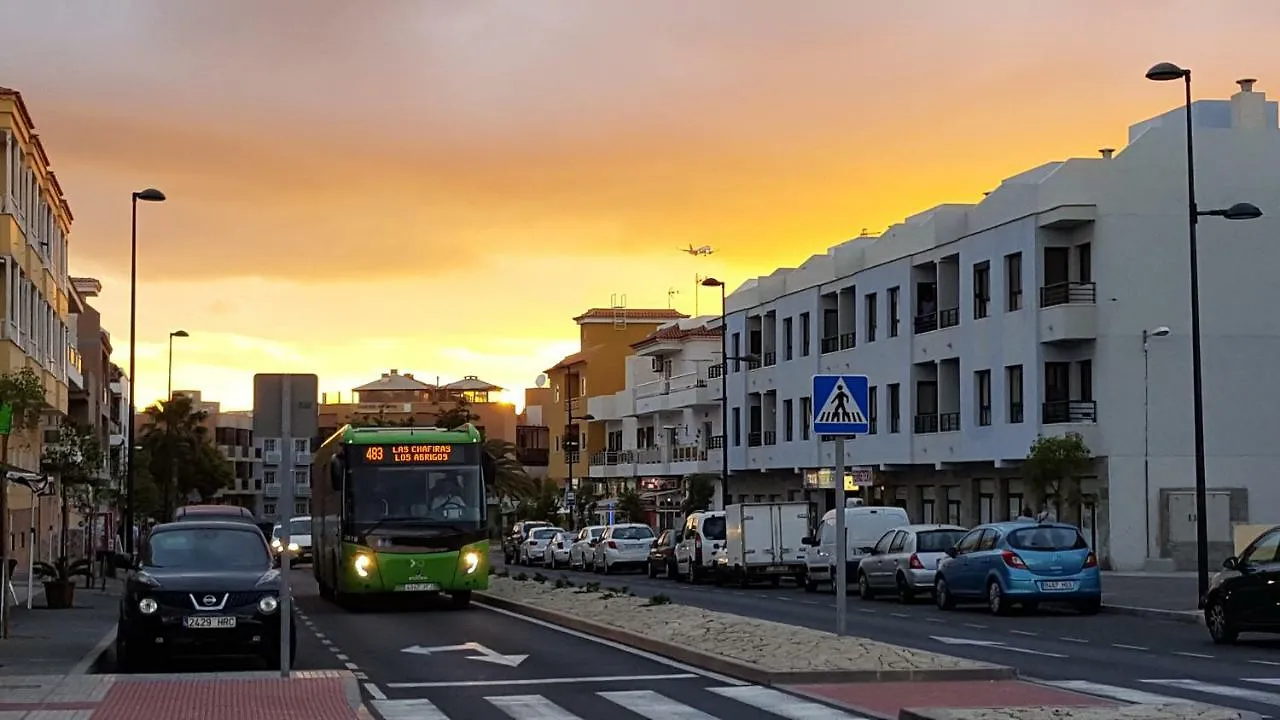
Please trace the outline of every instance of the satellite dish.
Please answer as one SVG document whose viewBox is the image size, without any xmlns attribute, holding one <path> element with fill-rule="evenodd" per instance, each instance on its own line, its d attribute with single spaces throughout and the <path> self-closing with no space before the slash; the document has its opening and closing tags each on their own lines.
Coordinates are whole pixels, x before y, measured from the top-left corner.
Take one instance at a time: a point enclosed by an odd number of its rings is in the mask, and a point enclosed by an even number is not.
<svg viewBox="0 0 1280 720">
<path fill-rule="evenodd" d="M 537 388 L 541 388 L 545 386 L 547 382 L 547 375 L 544 373 L 538 375 L 535 379 L 535 385 Z"/>
</svg>

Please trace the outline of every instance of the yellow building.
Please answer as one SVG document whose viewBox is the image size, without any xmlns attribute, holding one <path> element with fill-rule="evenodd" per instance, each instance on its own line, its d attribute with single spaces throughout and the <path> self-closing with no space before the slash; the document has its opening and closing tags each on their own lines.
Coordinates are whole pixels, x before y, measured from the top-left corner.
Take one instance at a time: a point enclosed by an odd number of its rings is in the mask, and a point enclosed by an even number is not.
<svg viewBox="0 0 1280 720">
<path fill-rule="evenodd" d="M 548 475 L 562 484 L 570 477 L 568 459 L 574 460 L 574 478 L 588 477 L 587 456 L 605 448 L 604 424 L 589 425 L 586 433 L 579 432 L 585 420 L 570 421 L 570 413 L 577 419 L 587 414 L 587 397 L 611 395 L 625 388 L 625 358 L 633 353 L 632 344 L 639 342 L 664 323 L 689 317 L 672 309 L 595 308 L 573 319 L 580 327 L 580 350 L 566 357 L 547 371 L 552 401 L 543 408 L 543 420 L 550 430 L 551 440 Z M 577 452 L 565 452 L 563 440 L 577 436 L 581 445 Z"/>
<path fill-rule="evenodd" d="M 73 218 L 20 93 L 0 86 L 0 284 L 4 285 L 0 297 L 4 320 L 0 325 L 0 372 L 12 372 L 28 366 L 42 377 L 51 413 L 66 414 L 68 404 L 67 365 L 72 351 L 68 323 L 70 285 L 67 273 L 68 239 Z M 28 470 L 38 470 L 42 447 L 41 432 L 15 434 L 10 441 L 9 465 Z M 17 486 L 9 491 L 10 514 L 26 511 L 31 506 L 30 492 Z"/>
</svg>

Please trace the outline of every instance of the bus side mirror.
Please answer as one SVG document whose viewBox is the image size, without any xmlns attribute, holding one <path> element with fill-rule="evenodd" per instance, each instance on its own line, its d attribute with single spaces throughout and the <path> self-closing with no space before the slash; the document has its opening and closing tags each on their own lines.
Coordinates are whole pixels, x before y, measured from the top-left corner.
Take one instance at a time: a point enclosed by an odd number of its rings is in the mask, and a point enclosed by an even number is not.
<svg viewBox="0 0 1280 720">
<path fill-rule="evenodd" d="M 342 464 L 339 459 L 335 457 L 331 461 L 329 465 L 329 476 L 331 489 L 336 492 L 342 491 L 343 471 Z"/>
</svg>

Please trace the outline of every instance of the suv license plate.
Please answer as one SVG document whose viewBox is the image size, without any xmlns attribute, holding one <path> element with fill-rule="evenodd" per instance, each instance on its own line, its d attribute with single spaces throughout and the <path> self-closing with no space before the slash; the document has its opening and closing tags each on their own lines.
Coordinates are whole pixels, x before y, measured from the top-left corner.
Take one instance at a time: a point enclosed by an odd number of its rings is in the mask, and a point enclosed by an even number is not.
<svg viewBox="0 0 1280 720">
<path fill-rule="evenodd" d="M 191 629 L 223 629 L 236 627 L 236 617 L 232 616 L 189 616 L 184 618 L 184 627 Z"/>
<path fill-rule="evenodd" d="M 404 585 L 399 589 L 402 591 L 411 592 L 440 591 L 440 585 L 433 583 L 412 583 Z"/>
<path fill-rule="evenodd" d="M 1047 581 L 1041 583 L 1042 590 L 1049 591 L 1069 591 L 1074 589 L 1075 583 L 1071 581 Z"/>
</svg>

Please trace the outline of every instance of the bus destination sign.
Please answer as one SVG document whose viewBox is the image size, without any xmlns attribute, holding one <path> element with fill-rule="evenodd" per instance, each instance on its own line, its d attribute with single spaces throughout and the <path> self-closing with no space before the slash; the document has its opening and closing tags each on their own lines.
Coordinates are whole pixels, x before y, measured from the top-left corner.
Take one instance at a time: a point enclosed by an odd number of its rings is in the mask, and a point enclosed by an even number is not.
<svg viewBox="0 0 1280 720">
<path fill-rule="evenodd" d="M 392 445 L 377 445 L 363 447 L 363 461 L 369 464 L 436 464 L 449 463 L 455 460 L 455 446 L 450 444 L 396 444 Z"/>
</svg>

